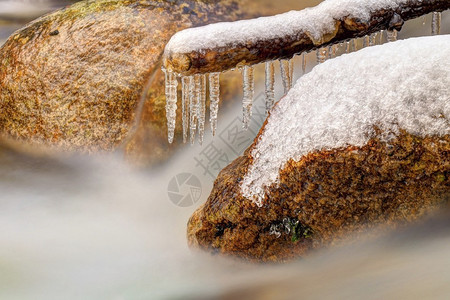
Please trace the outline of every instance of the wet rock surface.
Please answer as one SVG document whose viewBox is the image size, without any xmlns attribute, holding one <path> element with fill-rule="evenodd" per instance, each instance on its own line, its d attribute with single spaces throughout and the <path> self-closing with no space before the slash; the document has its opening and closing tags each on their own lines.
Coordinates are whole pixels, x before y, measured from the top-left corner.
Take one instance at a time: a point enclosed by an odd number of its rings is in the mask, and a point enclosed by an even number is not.
<svg viewBox="0 0 450 300">
<path fill-rule="evenodd" d="M 376 137 L 371 139 L 366 146 L 314 152 L 304 156 L 297 162 L 291 160 L 280 172 L 280 182 L 278 186 L 272 185 L 262 207 L 258 207 L 250 200 L 242 196 L 239 185 L 253 160 L 250 154 L 254 145 L 221 172 L 216 180 L 211 194 L 206 203 L 195 212 L 188 224 L 188 239 L 190 245 L 213 252 L 236 256 L 255 261 L 283 261 L 302 256 L 314 249 L 338 243 L 351 235 L 361 233 L 370 228 L 380 226 L 386 228 L 393 228 L 418 219 L 450 199 L 450 139 L 449 135 L 441 137 L 433 136 L 422 138 L 403 132 L 388 143 Z"/>
<path fill-rule="evenodd" d="M 167 157 L 176 145 L 169 148 L 167 140 L 163 75 L 160 69 L 160 58 L 166 43 L 175 32 L 185 28 L 225 20 L 236 20 L 244 15 L 235 1 L 148 1 L 103 0 L 99 1 L 83 1 L 35 20 L 11 36 L 0 50 L 0 131 L 8 136 L 38 144 L 53 145 L 63 149 L 93 152 L 123 149 L 130 160 L 144 164 L 157 162 Z M 177 128 L 178 135 L 182 128 Z"/>
</svg>

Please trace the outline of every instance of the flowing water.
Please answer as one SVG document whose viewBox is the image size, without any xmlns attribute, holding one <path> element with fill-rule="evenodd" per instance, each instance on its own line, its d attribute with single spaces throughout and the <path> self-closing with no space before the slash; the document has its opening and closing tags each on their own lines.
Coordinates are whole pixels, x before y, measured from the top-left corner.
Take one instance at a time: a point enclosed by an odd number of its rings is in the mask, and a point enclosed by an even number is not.
<svg viewBox="0 0 450 300">
<path fill-rule="evenodd" d="M 400 299 L 420 299 L 429 295 L 450 296 L 450 262 L 448 255 L 450 248 L 450 225 L 448 216 L 430 224 L 374 241 L 368 241 L 313 254 L 304 260 L 284 265 L 255 265 L 189 250 L 186 245 L 185 224 L 195 207 L 184 208 L 176 206 L 168 199 L 167 185 L 171 177 L 186 166 L 185 160 L 190 160 L 196 150 L 189 150 L 181 154 L 166 166 L 151 172 L 136 172 L 121 163 L 117 157 L 100 158 L 74 157 L 48 158 L 44 155 L 28 154 L 3 146 L 1 151 L 0 186 L 2 193 L 0 204 L 0 299 L 234 299 L 252 296 L 261 299 L 297 299 L 298 294 L 309 299 L 333 298 Z M 198 203 L 204 201 L 208 190 L 206 186 Z"/>
<path fill-rule="evenodd" d="M 321 251 L 299 261 L 284 265 L 256 265 L 190 250 L 187 246 L 185 234 L 187 221 L 194 210 L 206 201 L 217 173 L 243 151 L 251 142 L 265 118 L 266 102 L 264 83 L 256 81 L 248 131 L 242 131 L 242 105 L 240 96 L 236 97 L 232 108 L 221 111 L 221 121 L 212 125 L 217 137 L 205 133 L 203 145 L 186 146 L 168 162 L 157 168 L 138 171 L 125 164 L 120 154 L 94 157 L 43 153 L 23 146 L 0 140 L 0 299 L 240 299 L 244 298 L 285 299 L 350 299 L 354 298 L 375 299 L 446 299 L 450 294 L 450 227 L 448 214 L 420 226 L 376 240 L 353 242 L 344 247 Z M 194 77 L 184 81 L 184 89 L 188 90 L 183 100 L 185 114 L 183 124 L 190 124 L 191 134 L 195 135 L 198 118 L 205 118 L 198 106 L 204 100 L 197 95 Z M 293 73 L 287 73 L 294 80 L 312 68 L 315 63 L 315 52 L 293 58 L 297 66 Z M 279 99 L 284 94 L 279 67 L 273 71 L 269 68 L 268 76 L 275 76 L 274 99 Z M 429 35 L 429 27 L 423 28 L 419 19 L 420 28 L 405 26 L 398 36 Z M 449 27 L 448 13 L 443 13 L 441 23 L 441 33 L 448 33 Z M 4 39 L 10 25 L 0 25 L 0 39 Z M 211 103 L 212 111 L 211 120 L 217 121 L 216 103 Z M 180 178 L 198 178 L 191 184 L 182 184 Z M 255 75 L 264 74 L 265 66 L 255 66 Z M 177 200 L 179 196 L 190 195 L 190 203 Z M 216 86 L 218 78 L 210 77 L 209 85 Z M 22 24 L 22 21 L 8 19 L 8 24 Z M 210 91 L 212 99 L 217 99 L 217 91 Z M 216 161 L 209 161 L 214 150 Z M 269 93 L 273 91 L 269 77 Z M 430 14 L 426 21 L 431 24 Z"/>
</svg>

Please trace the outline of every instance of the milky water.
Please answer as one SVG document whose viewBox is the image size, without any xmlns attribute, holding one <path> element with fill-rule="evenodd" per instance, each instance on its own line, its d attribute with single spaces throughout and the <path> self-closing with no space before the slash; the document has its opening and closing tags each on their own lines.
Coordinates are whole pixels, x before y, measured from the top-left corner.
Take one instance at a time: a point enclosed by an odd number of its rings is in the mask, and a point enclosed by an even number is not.
<svg viewBox="0 0 450 300">
<path fill-rule="evenodd" d="M 75 2 L 76 1 L 60 0 L 0 0 L 0 46 L 4 43 L 9 36 L 15 31 L 19 29 L 28 22 L 44 14 L 68 4 Z"/>
<path fill-rule="evenodd" d="M 195 209 L 206 201 L 218 172 L 233 160 L 249 146 L 265 118 L 265 100 L 261 83 L 255 91 L 253 110 L 248 130 L 242 130 L 242 107 L 240 94 L 222 111 L 215 138 L 209 131 L 205 136 L 203 145 L 198 144 L 185 146 L 167 162 L 156 168 L 144 170 L 137 170 L 125 164 L 120 153 L 95 157 L 79 156 L 60 156 L 50 159 L 45 155 L 23 155 L 0 145 L 0 299 L 162 299 L 200 294 L 218 294 L 225 285 L 245 283 L 259 266 L 192 251 L 187 247 L 186 224 Z M 200 195 L 191 206 L 184 207 L 174 204 L 169 195 L 169 184 L 178 174 L 191 174 L 200 180 Z M 190 194 L 189 185 L 180 186 L 179 194 Z M 274 93 L 282 95 L 282 86 L 276 86 Z M 207 161 L 214 156 L 215 161 Z"/>
<path fill-rule="evenodd" d="M 186 245 L 185 224 L 194 207 L 180 209 L 167 199 L 167 183 L 175 173 L 190 165 L 186 162 L 197 152 L 188 150 L 160 169 L 149 172 L 137 172 L 122 164 L 118 157 L 62 157 L 55 159 L 18 154 L 14 151 L 1 149 L 0 186 L 0 299 L 235 299 L 252 296 L 256 299 L 297 299 L 298 295 L 311 299 L 345 299 L 350 298 L 381 299 L 422 299 L 432 295 L 442 298 L 450 295 L 450 262 L 447 257 L 450 250 L 450 227 L 448 216 L 436 224 L 398 234 L 373 242 L 369 241 L 313 254 L 304 260 L 280 266 L 255 265 L 188 250 Z"/>
<path fill-rule="evenodd" d="M 214 140 L 210 134 L 205 134 L 203 145 L 186 146 L 167 163 L 156 169 L 137 171 L 124 164 L 120 154 L 105 157 L 61 156 L 49 159 L 44 155 L 23 155 L 0 145 L 0 299 L 212 299 L 218 297 L 225 299 L 236 299 L 248 296 L 269 299 L 344 299 L 353 298 L 376 299 L 423 299 L 431 297 L 445 299 L 450 295 L 450 267 L 448 257 L 450 246 L 449 227 L 444 225 L 423 228 L 421 236 L 401 234 L 375 242 L 368 242 L 313 254 L 304 260 L 282 266 L 259 266 L 192 251 L 187 246 L 185 234 L 187 221 L 194 210 L 206 200 L 218 170 L 209 170 L 212 176 L 201 167 L 200 162 L 205 163 L 205 151 L 215 147 L 231 161 L 246 148 L 246 142 L 239 147 L 228 140 L 236 128 L 242 129 L 242 98 L 238 95 L 231 110 L 221 109 Z M 172 203 L 168 195 L 168 185 L 175 175 L 188 172 L 198 177 L 201 183 L 201 194 L 196 203 L 188 207 L 180 207 Z M 263 82 L 255 81 L 255 97 L 252 108 L 253 114 L 249 129 L 242 137 L 250 144 L 264 120 L 265 102 Z M 417 29 L 406 26 L 398 36 L 426 35 L 430 33 L 430 25 Z M 284 94 L 278 63 L 275 72 L 275 100 Z M 302 59 L 300 55 L 295 60 L 294 79 L 302 75 Z M 314 66 L 315 53 L 309 53 L 306 57 L 306 73 Z M 448 18 L 442 15 L 441 33 L 448 33 Z M 264 66 L 255 66 L 255 74 L 264 72 Z M 431 23 L 431 16 L 427 15 L 427 25 Z M 223 160 L 220 169 L 228 164 Z"/>
<path fill-rule="evenodd" d="M 174 205 L 169 199 L 167 193 L 168 182 L 183 166 L 183 161 L 193 153 L 187 153 L 174 160 L 175 167 L 171 164 L 151 172 L 138 172 L 121 163 L 117 157 L 100 158 L 74 157 L 62 157 L 58 159 L 32 158 L 21 156 L 9 152 L 1 155 L 0 183 L 0 299 L 68 299 L 72 298 L 93 299 L 109 299 L 122 295 L 126 298 L 176 295 L 197 288 L 197 283 L 206 281 L 219 268 L 224 276 L 234 270 L 252 268 L 193 253 L 188 250 L 185 237 L 186 223 L 195 207 L 181 208 Z M 201 200 L 205 200 L 208 191 L 205 186 Z"/>
</svg>

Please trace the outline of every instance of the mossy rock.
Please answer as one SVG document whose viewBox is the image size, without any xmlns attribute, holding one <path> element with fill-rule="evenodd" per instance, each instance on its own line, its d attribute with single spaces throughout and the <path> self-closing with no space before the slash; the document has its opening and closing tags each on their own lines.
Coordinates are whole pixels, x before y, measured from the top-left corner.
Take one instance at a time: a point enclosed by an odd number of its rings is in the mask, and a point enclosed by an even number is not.
<svg viewBox="0 0 450 300">
<path fill-rule="evenodd" d="M 166 158 L 177 145 L 168 146 L 165 113 L 164 85 L 160 60 L 166 43 L 176 31 L 213 22 L 234 20 L 254 14 L 243 13 L 236 1 L 180 0 L 141 1 L 133 0 L 101 0 L 97 1 L 82 1 L 38 19 L 12 35 L 0 50 L 0 133 L 36 144 L 53 145 L 61 149 L 80 150 L 89 152 L 123 150 L 129 160 L 143 164 L 158 162 Z M 238 93 L 237 88 L 228 94 Z M 182 129 L 177 125 L 177 135 Z"/>
</svg>

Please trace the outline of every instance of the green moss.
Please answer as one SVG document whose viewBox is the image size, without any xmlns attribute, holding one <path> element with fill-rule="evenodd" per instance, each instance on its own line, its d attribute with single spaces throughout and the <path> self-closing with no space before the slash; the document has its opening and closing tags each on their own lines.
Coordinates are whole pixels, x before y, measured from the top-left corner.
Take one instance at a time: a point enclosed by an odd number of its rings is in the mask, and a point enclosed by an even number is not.
<svg viewBox="0 0 450 300">
<path fill-rule="evenodd" d="M 300 240 L 302 238 L 311 238 L 313 234 L 313 232 L 311 228 L 307 226 L 304 225 L 297 220 L 294 220 L 296 221 L 290 223 L 291 225 L 291 240 L 292 242 L 296 242 Z"/>
<path fill-rule="evenodd" d="M 290 236 L 292 242 L 296 242 L 300 240 L 300 239 L 311 238 L 313 234 L 313 230 L 309 227 L 299 222 L 298 218 L 285 217 L 281 222 L 277 222 L 270 225 L 270 229 L 269 230 L 270 234 L 275 234 L 279 237 L 283 231 L 286 235 Z"/>
</svg>

